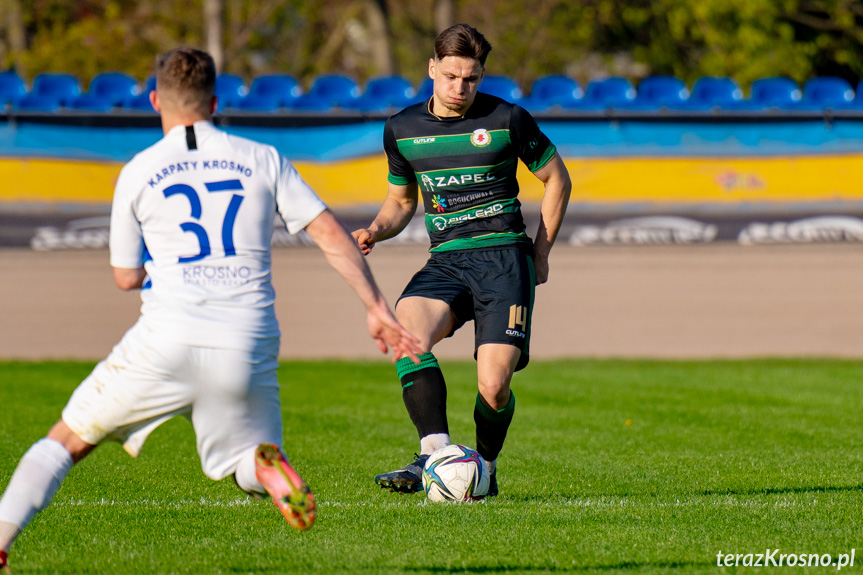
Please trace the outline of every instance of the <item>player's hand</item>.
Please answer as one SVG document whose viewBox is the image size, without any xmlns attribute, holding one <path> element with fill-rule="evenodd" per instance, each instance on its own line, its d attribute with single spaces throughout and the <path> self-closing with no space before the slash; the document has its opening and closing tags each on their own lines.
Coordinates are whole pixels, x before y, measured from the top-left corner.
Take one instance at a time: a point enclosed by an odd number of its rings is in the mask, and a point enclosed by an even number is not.
<svg viewBox="0 0 863 575">
<path fill-rule="evenodd" d="M 375 244 L 374 238 L 368 229 L 358 229 L 353 232 L 352 235 L 359 247 L 363 255 L 368 255 L 372 250 Z"/>
<path fill-rule="evenodd" d="M 423 352 L 419 345 L 419 340 L 405 329 L 395 318 L 387 307 L 370 309 L 367 314 L 367 324 L 370 335 L 376 342 L 382 353 L 387 354 L 389 345 L 393 352 L 393 363 L 404 357 L 409 357 L 417 365 L 421 362 L 417 356 Z"/>
<path fill-rule="evenodd" d="M 547 282 L 549 274 L 549 270 L 548 255 L 545 256 L 538 254 L 533 255 L 536 280 L 536 285 L 540 285 Z"/>
</svg>

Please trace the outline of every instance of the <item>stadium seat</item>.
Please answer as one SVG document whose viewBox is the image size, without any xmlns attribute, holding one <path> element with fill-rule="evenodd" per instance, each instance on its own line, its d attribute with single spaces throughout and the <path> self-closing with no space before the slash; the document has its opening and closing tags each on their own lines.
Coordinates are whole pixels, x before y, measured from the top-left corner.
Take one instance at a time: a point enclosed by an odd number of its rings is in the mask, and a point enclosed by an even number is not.
<svg viewBox="0 0 863 575">
<path fill-rule="evenodd" d="M 851 107 L 858 109 L 863 109 L 863 79 L 856 85 L 855 97 L 852 103 L 851 102 Z"/>
<path fill-rule="evenodd" d="M 57 102 L 59 106 L 65 106 L 74 98 L 81 95 L 81 88 L 78 80 L 74 75 L 63 73 L 39 73 L 34 79 L 30 93 L 28 95 L 38 96 L 46 99 L 53 99 Z"/>
<path fill-rule="evenodd" d="M 634 102 L 636 106 L 647 109 L 667 107 L 678 107 L 685 103 L 690 96 L 690 92 L 685 82 L 673 76 L 663 75 L 652 75 L 644 78 L 639 82 Z"/>
<path fill-rule="evenodd" d="M 121 105 L 123 108 L 138 111 L 146 111 L 155 113 L 155 110 L 153 109 L 149 99 L 149 95 L 152 90 L 147 90 L 137 95 L 124 100 Z"/>
<path fill-rule="evenodd" d="M 139 90 L 138 84 L 136 80 L 127 74 L 119 72 L 106 72 L 95 75 L 89 85 L 87 95 L 95 98 L 93 102 L 100 100 L 108 100 L 111 105 L 118 106 L 122 104 L 125 100 L 138 94 Z"/>
<path fill-rule="evenodd" d="M 362 95 L 357 98 L 342 102 L 341 107 L 348 109 L 354 109 L 362 111 L 374 111 L 403 108 L 415 102 L 415 94 L 412 84 L 406 79 L 397 75 L 391 75 L 370 79 L 367 83 Z"/>
<path fill-rule="evenodd" d="M 420 84 L 416 91 L 416 94 L 414 99 L 414 103 L 423 101 L 427 101 L 433 94 L 433 80 L 427 76 Z"/>
<path fill-rule="evenodd" d="M 325 110 L 353 100 L 359 97 L 361 93 L 360 88 L 355 80 L 345 75 L 339 74 L 324 74 L 316 77 L 313 81 L 309 91 L 292 102 L 289 107 L 304 110 Z"/>
<path fill-rule="evenodd" d="M 0 109 L 10 105 L 14 107 L 21 99 L 25 97 L 27 92 L 25 83 L 21 77 L 15 72 L 10 70 L 5 72 L 0 73 Z"/>
<path fill-rule="evenodd" d="M 806 82 L 803 89 L 802 107 L 819 109 L 848 107 L 853 101 L 855 96 L 854 90 L 848 82 L 842 78 L 836 77 L 815 77 Z"/>
<path fill-rule="evenodd" d="M 698 110 L 707 110 L 715 108 L 732 108 L 743 100 L 743 93 L 736 81 L 728 77 L 718 77 L 707 76 L 699 78 L 694 82 L 689 99 L 681 107 L 685 109 Z"/>
<path fill-rule="evenodd" d="M 518 103 L 523 97 L 523 93 L 520 87 L 516 81 L 508 76 L 496 75 L 486 75 L 481 82 L 478 91 L 501 98 L 512 103 Z"/>
<path fill-rule="evenodd" d="M 59 110 L 61 105 L 58 99 L 52 96 L 47 96 L 31 93 L 29 93 L 17 102 L 15 109 L 23 111 L 44 112 L 54 112 Z"/>
<path fill-rule="evenodd" d="M 556 106 L 565 106 L 577 103 L 579 99 L 583 97 L 584 93 L 578 82 L 572 78 L 564 75 L 548 75 L 537 79 L 533 82 L 529 96 L 521 100 L 519 104 L 529 110 L 540 111 Z"/>
<path fill-rule="evenodd" d="M 114 105 L 110 98 L 101 96 L 88 94 L 84 94 L 74 98 L 67 102 L 66 107 L 78 110 L 96 112 L 106 112 L 111 111 Z M 122 104 L 122 99 L 120 103 Z"/>
<path fill-rule="evenodd" d="M 144 85 L 143 92 L 148 93 L 155 90 L 157 81 L 155 76 L 151 74 L 146 80 Z"/>
<path fill-rule="evenodd" d="M 225 73 L 221 73 L 216 77 L 215 94 L 218 99 L 218 105 L 219 109 L 234 107 L 235 103 L 247 96 L 249 89 L 247 88 L 243 79 L 237 75 Z"/>
<path fill-rule="evenodd" d="M 274 95 L 254 95 L 250 94 L 243 98 L 236 99 L 226 104 L 227 108 L 255 111 L 275 111 L 282 107 L 280 103 L 280 99 Z"/>
<path fill-rule="evenodd" d="M 268 100 L 273 101 L 275 105 L 275 109 L 291 105 L 302 93 L 300 84 L 294 77 L 286 74 L 270 74 L 258 76 L 253 79 L 246 96 L 231 103 L 236 107 L 242 107 L 241 102 L 247 98 L 253 98 L 246 106 L 255 106 L 247 109 L 264 109 L 257 106 L 265 106 L 264 102 Z"/>
<path fill-rule="evenodd" d="M 596 110 L 619 107 L 625 107 L 633 102 L 636 92 L 632 84 L 628 79 L 620 77 L 611 77 L 589 82 L 586 88 L 584 97 L 577 101 L 567 105 L 564 107 L 577 109 Z"/>
<path fill-rule="evenodd" d="M 751 85 L 749 103 L 752 108 L 769 108 L 773 107 L 782 108 L 786 108 L 791 107 L 801 100 L 802 93 L 797 83 L 789 78 L 783 77 L 769 77 L 755 80 Z"/>
</svg>

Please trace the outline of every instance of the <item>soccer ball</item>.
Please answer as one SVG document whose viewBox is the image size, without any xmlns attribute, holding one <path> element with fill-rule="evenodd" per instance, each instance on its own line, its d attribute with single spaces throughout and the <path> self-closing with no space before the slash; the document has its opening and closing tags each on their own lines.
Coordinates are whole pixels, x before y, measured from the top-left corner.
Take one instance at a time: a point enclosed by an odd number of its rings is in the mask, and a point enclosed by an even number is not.
<svg viewBox="0 0 863 575">
<path fill-rule="evenodd" d="M 437 502 L 453 501 L 458 502 L 474 501 L 482 498 L 487 494 L 490 482 L 490 477 L 486 463 L 479 453 L 468 447 L 452 444 L 433 452 L 426 461 L 422 475 L 422 481 L 425 492 L 430 500 Z"/>
</svg>

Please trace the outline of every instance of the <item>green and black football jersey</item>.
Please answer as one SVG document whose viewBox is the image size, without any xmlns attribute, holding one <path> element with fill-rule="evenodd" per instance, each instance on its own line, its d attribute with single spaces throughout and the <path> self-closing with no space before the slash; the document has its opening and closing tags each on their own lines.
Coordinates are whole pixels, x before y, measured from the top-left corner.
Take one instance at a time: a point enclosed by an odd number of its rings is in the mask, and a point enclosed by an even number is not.
<svg viewBox="0 0 863 575">
<path fill-rule="evenodd" d="M 543 167 L 555 154 L 556 148 L 540 130 L 535 121 L 523 108 L 487 94 L 477 93 L 476 98 L 464 117 L 440 118 L 430 113 L 428 101 L 408 107 L 388 120 L 384 130 L 384 147 L 388 158 L 390 182 L 399 186 L 417 181 L 425 209 L 425 223 L 431 239 L 431 251 L 435 252 L 507 245 L 530 244 L 517 198 L 519 191 L 516 175 L 519 158 L 533 172 Z"/>
</svg>

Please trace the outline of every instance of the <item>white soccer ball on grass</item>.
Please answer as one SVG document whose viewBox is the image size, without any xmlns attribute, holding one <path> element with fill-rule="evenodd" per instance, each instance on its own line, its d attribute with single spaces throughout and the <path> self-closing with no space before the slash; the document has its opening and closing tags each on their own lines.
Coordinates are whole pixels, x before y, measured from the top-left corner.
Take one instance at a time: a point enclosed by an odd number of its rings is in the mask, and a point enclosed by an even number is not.
<svg viewBox="0 0 863 575">
<path fill-rule="evenodd" d="M 426 461 L 422 475 L 422 481 L 425 493 L 430 500 L 437 502 L 466 502 L 478 500 L 487 495 L 490 482 L 490 477 L 486 463 L 479 453 L 467 446 L 452 444 L 433 452 Z"/>
</svg>

